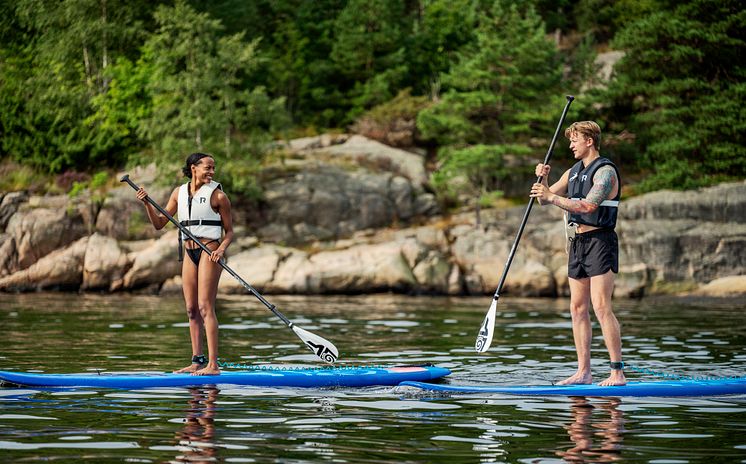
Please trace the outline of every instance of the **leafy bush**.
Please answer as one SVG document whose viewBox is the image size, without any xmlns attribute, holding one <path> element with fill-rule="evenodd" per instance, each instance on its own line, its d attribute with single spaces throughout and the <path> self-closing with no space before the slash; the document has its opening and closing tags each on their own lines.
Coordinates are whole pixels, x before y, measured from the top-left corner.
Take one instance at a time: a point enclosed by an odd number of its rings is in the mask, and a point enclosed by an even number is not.
<svg viewBox="0 0 746 464">
<path fill-rule="evenodd" d="M 8 192 L 25 190 L 32 191 L 39 191 L 44 190 L 45 186 L 50 180 L 49 176 L 42 173 L 28 165 L 23 165 L 13 162 L 5 162 L 0 167 L 0 192 Z"/>
</svg>

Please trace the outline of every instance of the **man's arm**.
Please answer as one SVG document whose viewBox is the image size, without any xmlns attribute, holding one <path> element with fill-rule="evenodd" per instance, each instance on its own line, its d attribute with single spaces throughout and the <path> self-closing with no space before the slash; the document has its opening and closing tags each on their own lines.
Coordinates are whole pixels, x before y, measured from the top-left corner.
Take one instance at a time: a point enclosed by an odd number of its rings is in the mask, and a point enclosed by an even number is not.
<svg viewBox="0 0 746 464">
<path fill-rule="evenodd" d="M 563 209 L 572 213 L 583 214 L 587 214 L 595 212 L 603 201 L 611 198 L 616 195 L 618 188 L 618 182 L 615 170 L 610 166 L 603 166 L 597 170 L 593 178 L 593 185 L 585 199 L 575 200 L 561 197 L 555 194 L 551 194 L 547 195 L 548 202 Z"/>
</svg>

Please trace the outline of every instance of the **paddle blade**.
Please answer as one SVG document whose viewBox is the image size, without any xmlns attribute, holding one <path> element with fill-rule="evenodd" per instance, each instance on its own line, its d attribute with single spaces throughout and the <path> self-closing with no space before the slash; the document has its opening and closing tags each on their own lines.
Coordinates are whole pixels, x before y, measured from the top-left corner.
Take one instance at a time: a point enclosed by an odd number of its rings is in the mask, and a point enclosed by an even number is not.
<svg viewBox="0 0 746 464">
<path fill-rule="evenodd" d="M 332 343 L 325 339 L 308 331 L 294 325 L 293 324 L 292 329 L 296 334 L 305 344 L 308 347 L 323 361 L 327 363 L 332 364 L 338 359 L 338 350 Z"/>
<path fill-rule="evenodd" d="M 489 348 L 493 339 L 495 319 L 496 315 L 497 299 L 493 299 L 492 303 L 486 315 L 479 332 L 475 345 L 475 350 L 479 353 L 486 352 Z"/>
</svg>

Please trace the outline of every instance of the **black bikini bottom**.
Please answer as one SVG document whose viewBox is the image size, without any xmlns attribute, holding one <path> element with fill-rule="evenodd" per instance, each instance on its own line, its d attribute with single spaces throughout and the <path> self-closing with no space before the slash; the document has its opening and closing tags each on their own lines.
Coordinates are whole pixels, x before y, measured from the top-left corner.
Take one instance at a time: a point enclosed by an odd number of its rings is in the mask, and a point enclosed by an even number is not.
<svg viewBox="0 0 746 464">
<path fill-rule="evenodd" d="M 199 246 L 193 249 L 185 248 L 186 253 L 195 265 L 198 266 L 200 261 L 201 255 L 204 250 Z M 217 240 L 212 240 L 203 244 L 207 245 L 214 242 L 220 242 Z"/>
</svg>

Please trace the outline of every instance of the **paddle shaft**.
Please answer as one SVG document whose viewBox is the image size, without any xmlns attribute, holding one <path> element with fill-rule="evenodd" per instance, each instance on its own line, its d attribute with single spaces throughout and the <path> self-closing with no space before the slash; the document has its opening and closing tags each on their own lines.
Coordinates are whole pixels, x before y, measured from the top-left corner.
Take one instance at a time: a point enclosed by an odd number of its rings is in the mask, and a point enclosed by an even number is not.
<svg viewBox="0 0 746 464">
<path fill-rule="evenodd" d="M 501 277 L 499 281 L 498 286 L 494 295 L 494 300 L 498 300 L 517 249 L 519 243 L 535 200 L 532 196 L 529 200 L 520 225 L 507 260 Z M 566 95 L 567 102 L 564 108 L 552 139 L 545 157 L 543 164 L 547 166 L 552 156 L 554 147 L 567 113 L 571 104 L 575 96 Z M 536 182 L 538 183 L 542 181 L 543 176 L 538 176 Z"/>
<path fill-rule="evenodd" d="M 242 278 L 221 259 L 217 262 L 242 285 L 289 327 L 293 328 L 293 323 L 278 310 L 274 305 L 270 303 L 252 286 Z M 208 255 L 212 255 L 212 251 L 196 237 L 184 226 L 180 223 L 162 207 L 148 196 L 144 199 L 158 210 L 161 214 L 178 227 L 178 229 L 190 239 L 200 246 Z M 120 182 L 126 182 L 135 190 L 137 191 L 141 188 L 130 179 L 127 173 L 120 180 Z"/>
</svg>

